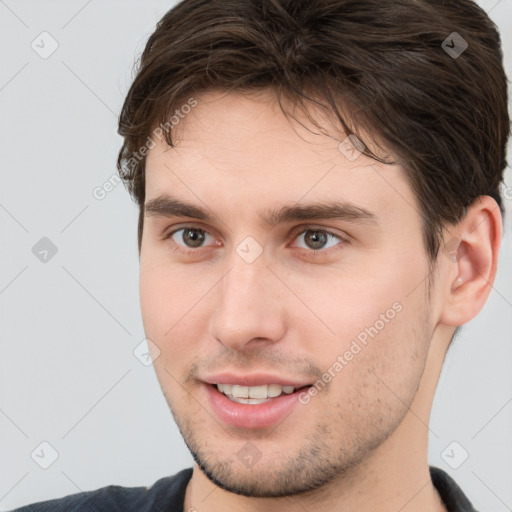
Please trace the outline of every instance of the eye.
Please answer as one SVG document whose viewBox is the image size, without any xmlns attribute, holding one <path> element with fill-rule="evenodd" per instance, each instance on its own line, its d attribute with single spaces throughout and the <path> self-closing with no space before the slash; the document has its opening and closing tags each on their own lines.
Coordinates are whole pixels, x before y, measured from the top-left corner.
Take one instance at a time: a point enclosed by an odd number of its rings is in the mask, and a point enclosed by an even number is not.
<svg viewBox="0 0 512 512">
<path fill-rule="evenodd" d="M 328 249 L 335 246 L 340 242 L 345 242 L 345 240 L 339 236 L 327 230 L 315 228 L 307 228 L 298 233 L 295 237 L 295 239 L 299 239 L 303 236 L 303 246 L 299 245 L 298 247 L 312 251 L 317 251 Z"/>
<path fill-rule="evenodd" d="M 208 237 L 214 238 L 204 230 L 196 227 L 187 226 L 182 228 L 177 229 L 171 232 L 165 236 L 165 240 L 171 238 L 176 244 L 187 249 L 194 249 L 201 248 L 203 244 Z"/>
<path fill-rule="evenodd" d="M 293 241 L 302 239 L 302 243 L 292 246 L 304 249 L 313 254 L 324 252 L 331 248 L 341 244 L 348 243 L 344 238 L 327 230 L 316 227 L 302 227 L 302 230 L 293 235 Z M 175 245 L 179 247 L 177 250 L 189 254 L 197 253 L 200 249 L 217 244 L 221 246 L 220 242 L 205 244 L 209 239 L 215 240 L 213 236 L 209 234 L 206 230 L 192 226 L 185 226 L 180 228 L 173 230 L 164 236 L 164 240 L 172 239 Z"/>
</svg>

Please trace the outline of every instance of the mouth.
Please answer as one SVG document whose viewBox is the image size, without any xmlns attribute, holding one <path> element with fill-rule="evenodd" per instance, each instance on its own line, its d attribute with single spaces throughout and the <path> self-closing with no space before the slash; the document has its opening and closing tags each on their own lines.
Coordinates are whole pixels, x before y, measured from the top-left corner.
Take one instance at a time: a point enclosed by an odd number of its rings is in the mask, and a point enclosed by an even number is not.
<svg viewBox="0 0 512 512">
<path fill-rule="evenodd" d="M 222 383 L 204 383 L 205 389 L 213 416 L 228 426 L 244 429 L 257 429 L 275 427 L 281 423 L 292 414 L 305 414 L 297 410 L 300 394 L 312 386 L 299 384 L 295 386 L 278 384 L 261 384 L 249 386 L 224 382 Z"/>
<path fill-rule="evenodd" d="M 218 391 L 226 396 L 230 401 L 242 404 L 255 405 L 262 404 L 279 397 L 283 395 L 290 395 L 298 391 L 301 391 L 309 387 L 308 385 L 297 387 L 288 385 L 272 384 L 266 384 L 254 386 L 245 386 L 234 384 L 222 383 L 212 384 Z"/>
</svg>

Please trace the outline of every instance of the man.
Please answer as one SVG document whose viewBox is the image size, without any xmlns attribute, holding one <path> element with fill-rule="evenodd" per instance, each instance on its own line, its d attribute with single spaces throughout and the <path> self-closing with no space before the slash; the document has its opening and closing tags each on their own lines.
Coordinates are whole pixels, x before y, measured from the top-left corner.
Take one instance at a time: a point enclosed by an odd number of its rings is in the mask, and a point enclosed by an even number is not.
<svg viewBox="0 0 512 512">
<path fill-rule="evenodd" d="M 502 229 L 500 192 L 509 130 L 506 81 L 497 30 L 484 12 L 470 0 L 442 1 L 325 0 L 312 2 L 284 0 L 185 0 L 166 14 L 150 37 L 120 117 L 119 132 L 125 138 L 117 165 L 139 208 L 140 294 L 144 327 L 161 388 L 196 465 L 159 481 L 149 489 L 112 486 L 26 507 L 18 510 L 229 511 L 473 511 L 470 501 L 448 474 L 427 464 L 429 414 L 444 358 L 457 328 L 474 318 L 485 304 L 495 277 Z"/>
</svg>

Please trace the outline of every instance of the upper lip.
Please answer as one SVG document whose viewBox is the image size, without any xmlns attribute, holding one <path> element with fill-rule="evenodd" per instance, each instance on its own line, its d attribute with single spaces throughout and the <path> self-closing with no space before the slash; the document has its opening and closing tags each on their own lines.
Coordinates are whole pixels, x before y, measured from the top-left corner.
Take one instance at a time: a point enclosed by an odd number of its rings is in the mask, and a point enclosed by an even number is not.
<svg viewBox="0 0 512 512">
<path fill-rule="evenodd" d="M 232 384 L 251 387 L 254 386 L 275 384 L 283 386 L 292 386 L 295 388 L 299 388 L 310 385 L 312 383 L 270 374 L 258 373 L 242 375 L 238 375 L 228 372 L 223 372 L 203 378 L 203 382 L 211 384 Z"/>
</svg>

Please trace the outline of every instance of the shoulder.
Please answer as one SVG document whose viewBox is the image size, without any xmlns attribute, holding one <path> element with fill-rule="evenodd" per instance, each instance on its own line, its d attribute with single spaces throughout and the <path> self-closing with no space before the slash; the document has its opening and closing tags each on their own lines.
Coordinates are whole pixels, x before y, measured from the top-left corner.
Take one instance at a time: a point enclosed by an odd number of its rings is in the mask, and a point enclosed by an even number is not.
<svg viewBox="0 0 512 512">
<path fill-rule="evenodd" d="M 192 468 L 187 468 L 171 476 L 164 477 L 158 480 L 150 487 L 125 487 L 117 485 L 110 485 L 96 490 L 77 493 L 60 498 L 31 504 L 16 509 L 10 512 L 102 512 L 107 510 L 111 512 L 149 512 L 155 510 L 172 510 L 168 506 L 175 506 L 177 510 L 182 508 L 185 491 L 192 474 Z"/>
</svg>

